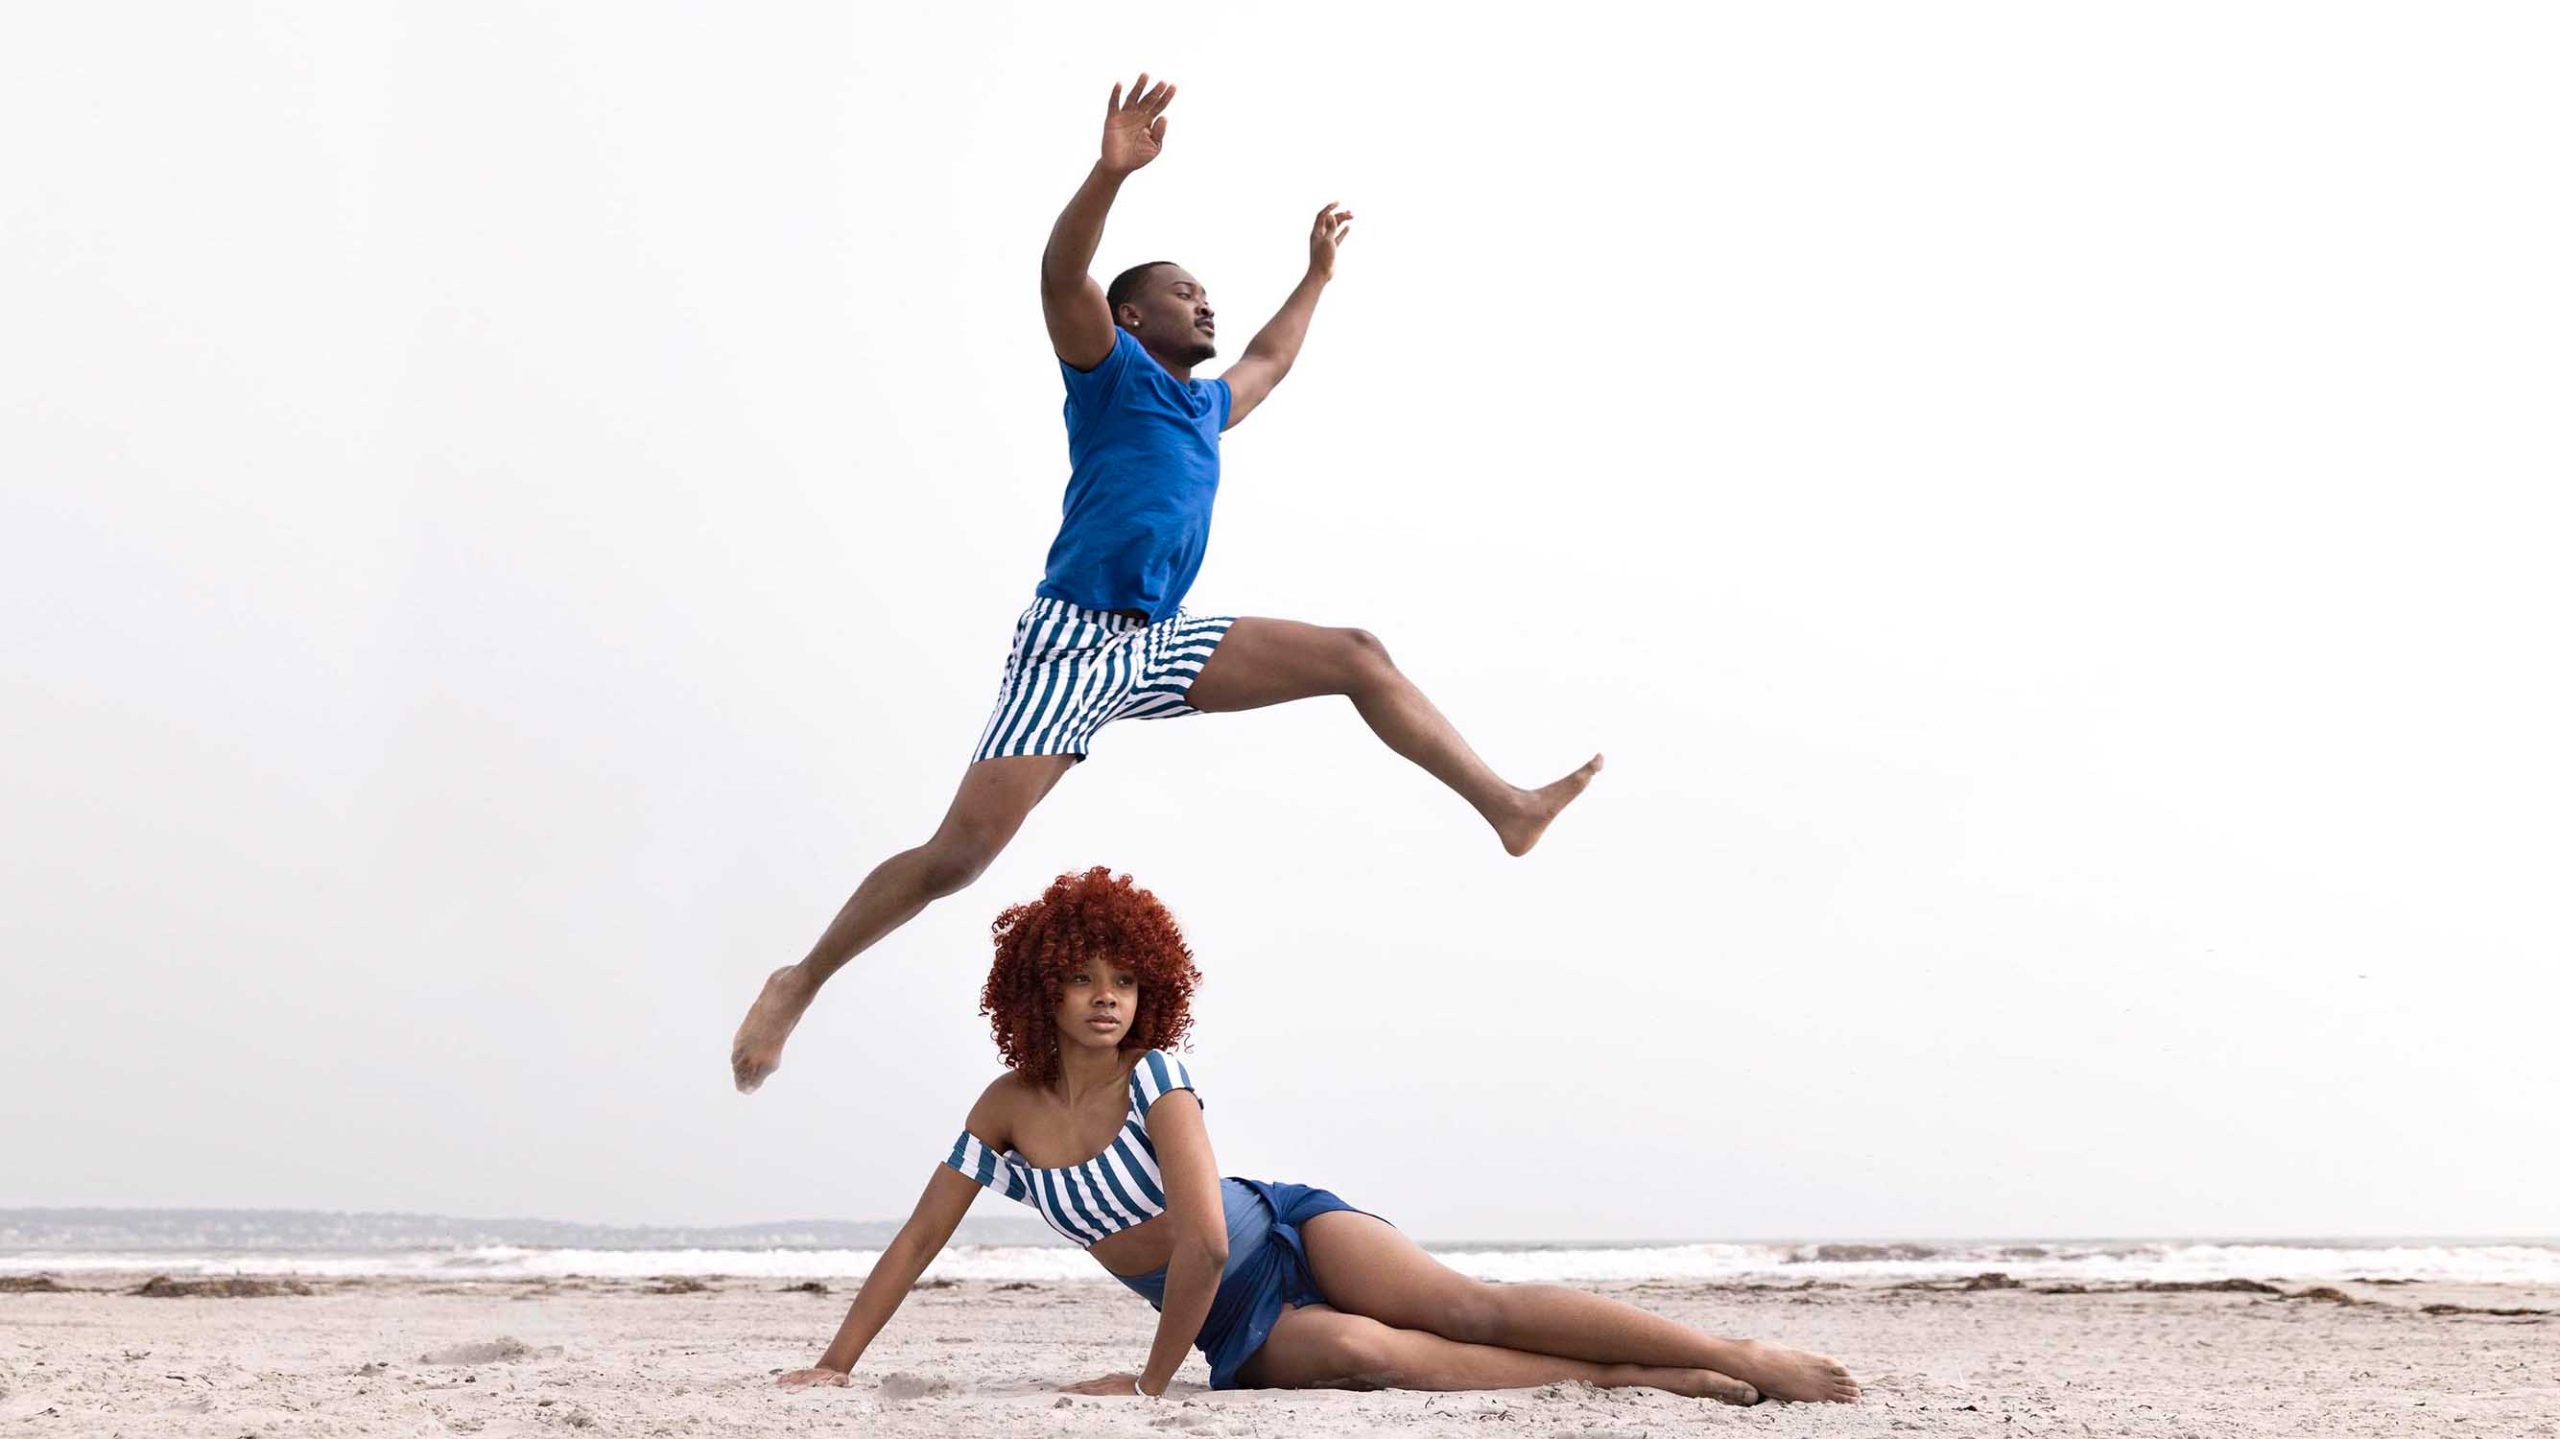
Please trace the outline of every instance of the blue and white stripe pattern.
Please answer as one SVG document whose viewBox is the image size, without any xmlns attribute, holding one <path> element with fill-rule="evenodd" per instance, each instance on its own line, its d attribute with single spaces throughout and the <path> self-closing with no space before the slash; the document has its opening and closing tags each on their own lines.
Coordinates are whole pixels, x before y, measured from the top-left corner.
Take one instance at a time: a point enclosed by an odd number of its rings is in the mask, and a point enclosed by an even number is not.
<svg viewBox="0 0 2560 1439">
<path fill-rule="evenodd" d="M 1035 1207 L 1055 1231 L 1084 1247 L 1164 1213 L 1166 1205 L 1161 1169 L 1146 1126 L 1147 1112 L 1167 1092 L 1196 1089 L 1182 1061 L 1158 1049 L 1143 1054 L 1130 1077 L 1130 1110 L 1120 1132 L 1103 1152 L 1075 1166 L 1052 1169 L 1033 1168 L 1016 1152 L 997 1153 L 964 1129 L 944 1163 L 982 1186 Z"/>
<path fill-rule="evenodd" d="M 1182 612 L 1155 623 L 1045 597 L 1036 599 L 1018 622 L 995 707 L 974 755 L 975 760 L 1022 755 L 1087 754 L 1095 732 L 1113 720 L 1170 718 L 1197 713 L 1187 703 L 1188 689 L 1234 621 L 1232 617 L 1194 618 Z"/>
</svg>

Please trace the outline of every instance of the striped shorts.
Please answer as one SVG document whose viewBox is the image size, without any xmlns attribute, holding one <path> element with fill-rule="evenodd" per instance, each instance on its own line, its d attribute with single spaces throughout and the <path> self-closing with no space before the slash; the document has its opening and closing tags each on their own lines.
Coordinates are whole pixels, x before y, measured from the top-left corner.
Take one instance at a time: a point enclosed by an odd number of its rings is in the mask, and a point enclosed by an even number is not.
<svg viewBox="0 0 2560 1439">
<path fill-rule="evenodd" d="M 1097 730 L 1114 720 L 1169 718 L 1198 713 L 1186 703 L 1188 689 L 1235 620 L 1231 617 L 1193 618 L 1182 612 L 1153 623 L 1044 597 L 1036 599 L 1018 621 L 996 703 L 973 758 L 1068 754 L 1083 759 Z"/>
</svg>

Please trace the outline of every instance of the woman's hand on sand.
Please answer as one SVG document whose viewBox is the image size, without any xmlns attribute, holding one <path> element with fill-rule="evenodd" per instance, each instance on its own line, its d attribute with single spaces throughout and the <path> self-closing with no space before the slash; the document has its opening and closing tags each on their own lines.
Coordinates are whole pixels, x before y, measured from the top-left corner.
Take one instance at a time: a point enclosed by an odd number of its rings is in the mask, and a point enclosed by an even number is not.
<svg viewBox="0 0 2560 1439">
<path fill-rule="evenodd" d="M 821 1386 L 843 1387 L 849 1383 L 849 1376 L 846 1372 L 823 1368 L 808 1368 L 784 1374 L 776 1382 L 786 1390 L 799 1390 Z"/>
<path fill-rule="evenodd" d="M 1138 1376 L 1130 1373 L 1119 1373 L 1100 1378 L 1064 1386 L 1060 1392 L 1068 1394 L 1087 1395 L 1103 1397 L 1158 1397 L 1143 1394 L 1138 1387 Z"/>
</svg>

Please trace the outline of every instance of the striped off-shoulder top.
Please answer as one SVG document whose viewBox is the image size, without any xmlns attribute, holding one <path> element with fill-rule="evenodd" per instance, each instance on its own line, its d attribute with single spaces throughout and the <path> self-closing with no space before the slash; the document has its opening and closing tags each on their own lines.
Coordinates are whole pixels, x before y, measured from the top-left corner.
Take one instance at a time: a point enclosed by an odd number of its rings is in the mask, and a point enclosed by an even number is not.
<svg viewBox="0 0 2560 1439">
<path fill-rule="evenodd" d="M 1033 1206 L 1056 1231 L 1084 1247 L 1164 1213 L 1166 1205 L 1161 1169 L 1147 1129 L 1147 1112 L 1166 1092 L 1197 1089 L 1181 1060 L 1158 1049 L 1142 1055 L 1129 1078 L 1129 1110 L 1119 1134 L 1102 1152 L 1072 1167 L 1045 1169 L 1032 1166 L 1017 1152 L 998 1154 L 964 1129 L 944 1163 L 982 1186 Z"/>
</svg>

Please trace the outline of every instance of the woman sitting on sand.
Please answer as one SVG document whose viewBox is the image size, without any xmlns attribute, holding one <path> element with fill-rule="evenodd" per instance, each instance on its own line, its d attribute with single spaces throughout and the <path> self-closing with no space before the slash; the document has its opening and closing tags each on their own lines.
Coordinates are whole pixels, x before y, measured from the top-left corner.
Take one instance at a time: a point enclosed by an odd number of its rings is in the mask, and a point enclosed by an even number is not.
<svg viewBox="0 0 2560 1439">
<path fill-rule="evenodd" d="M 1009 1071 L 984 1091 L 909 1220 L 883 1252 L 818 1366 L 783 1376 L 785 1388 L 842 1383 L 983 1188 L 1023 1201 L 1161 1312 L 1155 1339 L 1142 1369 L 1072 1385 L 1067 1393 L 1161 1396 L 1195 1343 L 1208 1360 L 1212 1387 L 1502 1389 L 1578 1380 L 1601 1386 L 1644 1386 L 1729 1402 L 1855 1399 L 1859 1388 L 1839 1364 L 1820 1356 L 1753 1341 L 1726 1340 L 1600 1296 L 1557 1286 L 1484 1284 L 1444 1267 L 1392 1226 L 1319 1188 L 1219 1177 L 1197 1092 L 1185 1066 L 1168 1051 L 1185 1037 L 1197 971 L 1170 913 L 1149 893 L 1101 868 L 1056 880 L 1038 902 L 1008 909 L 995 923 L 996 956 L 981 1002 Z"/>
</svg>

